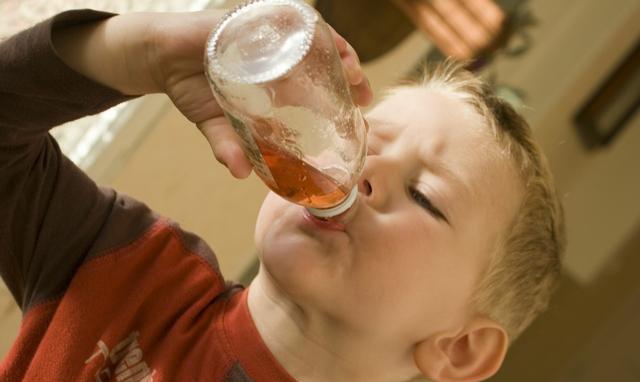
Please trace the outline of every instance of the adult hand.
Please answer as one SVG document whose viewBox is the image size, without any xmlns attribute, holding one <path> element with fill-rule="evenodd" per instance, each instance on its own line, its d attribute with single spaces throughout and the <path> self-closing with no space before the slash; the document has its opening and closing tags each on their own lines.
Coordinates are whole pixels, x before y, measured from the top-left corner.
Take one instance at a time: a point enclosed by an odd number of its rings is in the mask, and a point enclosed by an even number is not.
<svg viewBox="0 0 640 382">
<path fill-rule="evenodd" d="M 157 18 L 152 29 L 154 36 L 150 58 L 154 77 L 159 86 L 171 99 L 177 108 L 191 121 L 195 124 L 207 139 L 217 160 L 227 166 L 232 175 L 238 178 L 245 178 L 250 174 L 252 167 L 242 149 L 240 140 L 214 98 L 204 73 L 203 61 L 204 49 L 208 35 L 221 17 L 221 13 L 217 11 L 204 11 L 190 14 L 167 14 Z M 368 81 L 363 72 L 355 50 L 340 36 L 332 29 L 337 48 L 341 56 L 346 76 L 351 85 L 352 94 L 356 103 L 365 106 L 371 102 L 372 94 Z"/>
<path fill-rule="evenodd" d="M 240 140 L 214 98 L 204 73 L 204 50 L 208 36 L 225 12 L 218 10 L 207 10 L 193 13 L 134 13 L 119 15 L 97 23 L 92 23 L 55 30 L 52 37 L 53 43 L 63 60 L 75 70 L 96 81 L 120 91 L 124 94 L 135 95 L 159 92 L 165 92 L 182 114 L 197 126 L 207 139 L 217 160 L 227 166 L 232 175 L 238 178 L 246 178 L 250 173 L 252 168 L 242 149 Z M 368 105 L 372 99 L 372 93 L 354 50 L 343 38 L 333 31 L 336 44 L 341 56 L 346 75 L 350 83 L 354 100 L 360 105 Z"/>
</svg>

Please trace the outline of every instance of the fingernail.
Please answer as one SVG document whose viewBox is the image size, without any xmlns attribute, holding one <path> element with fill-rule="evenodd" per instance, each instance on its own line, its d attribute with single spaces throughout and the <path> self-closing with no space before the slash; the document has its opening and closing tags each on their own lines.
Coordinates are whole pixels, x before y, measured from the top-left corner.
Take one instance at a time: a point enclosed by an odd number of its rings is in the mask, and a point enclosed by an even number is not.
<svg viewBox="0 0 640 382">
<path fill-rule="evenodd" d="M 351 85 L 357 85 L 362 81 L 363 73 L 356 68 L 352 67 L 348 69 L 348 73 L 349 81 Z"/>
</svg>

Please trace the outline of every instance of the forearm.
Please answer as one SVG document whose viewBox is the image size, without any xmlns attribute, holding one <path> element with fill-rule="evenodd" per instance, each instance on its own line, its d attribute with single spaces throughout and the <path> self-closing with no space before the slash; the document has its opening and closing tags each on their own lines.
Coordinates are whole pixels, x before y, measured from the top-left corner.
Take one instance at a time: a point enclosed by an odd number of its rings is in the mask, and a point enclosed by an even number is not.
<svg viewBox="0 0 640 382">
<path fill-rule="evenodd" d="M 52 41 L 55 49 L 62 60 L 74 70 L 92 80 L 101 84 L 112 88 L 126 95 L 138 95 L 159 92 L 160 90 L 152 75 L 149 64 L 149 47 L 153 41 L 151 31 L 154 14 L 148 13 L 132 13 L 115 16 L 107 19 L 61 28 L 55 28 L 52 32 Z"/>
<path fill-rule="evenodd" d="M 84 10 L 65 12 L 5 40 L 0 43 L 0 146 L 13 145 L 30 140 L 44 133 L 51 127 L 88 115 L 98 113 L 130 98 L 108 86 L 104 86 L 75 71 L 63 61 L 52 45 L 52 30 L 82 24 L 96 23 L 113 16 L 108 13 Z"/>
<path fill-rule="evenodd" d="M 94 23 L 112 16 L 106 13 L 90 11 L 72 11 L 58 15 L 16 35 L 0 43 L 0 214 L 7 229 L 0 229 L 0 274 L 23 307 L 35 296 L 34 291 L 42 291 L 42 285 L 53 285 L 47 272 L 66 277 L 71 274 L 61 269 L 62 258 L 71 259 L 76 266 L 89 243 L 93 239 L 111 210 L 111 196 L 104 196 L 92 181 L 67 159 L 63 156 L 54 140 L 46 134 L 48 129 L 65 122 L 102 111 L 129 99 L 111 87 L 103 86 L 71 69 L 58 55 L 51 44 L 51 31 L 57 27 Z"/>
</svg>

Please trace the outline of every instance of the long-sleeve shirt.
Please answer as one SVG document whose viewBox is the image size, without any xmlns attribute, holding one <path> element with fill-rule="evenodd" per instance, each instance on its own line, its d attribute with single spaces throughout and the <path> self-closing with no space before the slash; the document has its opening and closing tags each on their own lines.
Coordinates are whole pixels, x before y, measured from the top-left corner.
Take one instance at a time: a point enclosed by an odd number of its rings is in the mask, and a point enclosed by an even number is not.
<svg viewBox="0 0 640 382">
<path fill-rule="evenodd" d="M 0 381 L 294 381 L 263 343 L 248 310 L 247 291 L 240 286 L 225 281 L 219 270 L 215 255 L 202 239 L 181 229 L 179 225 L 154 213 L 144 204 L 108 188 L 100 187 L 63 155 L 48 130 L 64 122 L 99 112 L 129 99 L 114 90 L 96 83 L 73 71 L 59 58 L 51 43 L 51 29 L 107 18 L 110 14 L 85 10 L 63 13 L 0 43 L 0 273 L 24 313 L 18 338 L 0 366 Z"/>
</svg>

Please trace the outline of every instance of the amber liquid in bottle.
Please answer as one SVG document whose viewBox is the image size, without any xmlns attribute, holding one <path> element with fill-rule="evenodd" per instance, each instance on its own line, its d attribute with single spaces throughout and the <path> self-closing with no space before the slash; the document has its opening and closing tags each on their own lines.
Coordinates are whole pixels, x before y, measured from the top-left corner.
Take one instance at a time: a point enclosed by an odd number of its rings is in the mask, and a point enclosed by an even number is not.
<svg viewBox="0 0 640 382">
<path fill-rule="evenodd" d="M 257 144 L 276 184 L 266 181 L 273 191 L 295 203 L 314 208 L 330 208 L 335 206 L 345 199 L 350 190 L 329 176 L 323 173 L 306 162 L 262 139 L 256 139 Z"/>
</svg>

